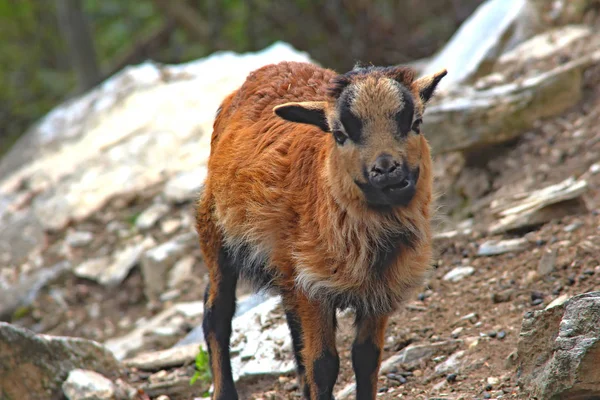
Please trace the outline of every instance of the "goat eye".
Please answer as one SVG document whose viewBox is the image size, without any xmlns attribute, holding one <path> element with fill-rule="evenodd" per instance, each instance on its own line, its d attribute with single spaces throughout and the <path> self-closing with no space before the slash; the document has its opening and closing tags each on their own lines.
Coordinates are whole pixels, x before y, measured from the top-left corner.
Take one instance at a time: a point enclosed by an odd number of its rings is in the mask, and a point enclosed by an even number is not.
<svg viewBox="0 0 600 400">
<path fill-rule="evenodd" d="M 338 130 L 334 130 L 333 133 L 334 138 L 337 143 L 341 145 L 343 145 L 347 139 L 347 137 L 345 134 Z"/>
<path fill-rule="evenodd" d="M 413 123 L 411 130 L 418 134 L 420 133 L 420 126 L 422 122 L 422 119 L 420 118 L 418 119 L 416 119 Z"/>
</svg>

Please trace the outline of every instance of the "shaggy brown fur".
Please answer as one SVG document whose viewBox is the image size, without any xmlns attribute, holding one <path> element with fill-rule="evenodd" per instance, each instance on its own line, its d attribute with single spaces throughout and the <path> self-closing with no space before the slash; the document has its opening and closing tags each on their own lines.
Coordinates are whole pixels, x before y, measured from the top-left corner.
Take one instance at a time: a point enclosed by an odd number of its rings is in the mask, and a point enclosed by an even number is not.
<svg viewBox="0 0 600 400">
<path fill-rule="evenodd" d="M 238 276 L 248 279 L 259 288 L 270 288 L 281 294 L 292 333 L 300 380 L 305 383 L 305 397 L 312 399 L 330 399 L 339 363 L 335 346 L 335 309 L 350 307 L 357 312 L 357 338 L 352 350 L 360 399 L 375 399 L 376 384 L 387 317 L 421 283 L 429 267 L 431 254 L 430 209 L 432 194 L 432 170 L 429 146 L 424 136 L 417 133 L 425 105 L 445 71 L 415 81 L 413 70 L 401 67 L 355 69 L 344 76 L 308 63 L 283 62 L 261 68 L 249 75 L 245 83 L 223 101 L 214 124 L 207 178 L 197 209 L 197 225 L 202 252 L 210 274 L 210 286 L 207 291 L 204 327 L 211 359 L 215 399 L 237 398 L 231 377 L 228 344 L 235 299 L 231 298 Z M 365 170 L 384 153 L 417 172 L 416 192 L 408 204 L 396 207 L 371 207 L 359 185 L 368 184 Z M 341 123 L 344 108 L 359 129 L 361 137 L 353 137 L 346 124 Z M 316 116 L 311 123 L 301 123 L 308 112 Z M 346 141 L 339 146 L 330 130 Z"/>
</svg>

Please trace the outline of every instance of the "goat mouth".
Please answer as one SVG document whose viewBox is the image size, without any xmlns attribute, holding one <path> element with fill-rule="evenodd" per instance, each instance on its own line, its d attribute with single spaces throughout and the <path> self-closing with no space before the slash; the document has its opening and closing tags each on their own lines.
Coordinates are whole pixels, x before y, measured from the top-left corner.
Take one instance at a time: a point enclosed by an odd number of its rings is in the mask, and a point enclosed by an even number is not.
<svg viewBox="0 0 600 400">
<path fill-rule="evenodd" d="M 408 188 L 413 182 L 406 178 L 404 179 L 398 183 L 387 186 L 383 188 L 382 187 L 382 191 L 387 192 L 395 192 Z"/>
</svg>

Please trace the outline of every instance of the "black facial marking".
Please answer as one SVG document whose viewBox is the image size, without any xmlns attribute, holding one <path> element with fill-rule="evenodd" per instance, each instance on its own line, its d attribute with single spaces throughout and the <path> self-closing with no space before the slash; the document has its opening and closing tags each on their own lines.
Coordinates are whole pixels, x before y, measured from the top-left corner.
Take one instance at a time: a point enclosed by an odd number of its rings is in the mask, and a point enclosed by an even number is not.
<svg viewBox="0 0 600 400">
<path fill-rule="evenodd" d="M 334 387 L 339 371 L 339 356 L 326 349 L 313 363 L 314 381 L 318 389 L 318 395 L 316 400 L 331 400 Z"/>
<path fill-rule="evenodd" d="M 231 323 L 236 307 L 236 287 L 238 276 L 236 269 L 231 258 L 227 253 L 225 249 L 221 248 L 219 252 L 218 261 L 218 267 L 221 278 L 214 289 L 216 293 L 211 305 L 206 304 L 209 295 L 210 285 L 207 287 L 205 295 L 205 308 L 203 320 L 203 332 L 207 342 L 209 357 L 215 357 L 218 355 L 212 351 L 210 338 L 214 338 L 218 351 L 220 371 L 212 371 L 213 376 L 221 376 L 221 387 L 217 399 L 229 399 L 237 400 L 238 396 L 234 385 L 231 367 L 229 346 L 232 328 Z"/>
<path fill-rule="evenodd" d="M 363 343 L 354 342 L 352 349 L 352 363 L 356 378 L 356 400 L 370 400 L 372 397 L 374 381 L 372 377 L 378 366 L 380 350 L 369 337 L 368 340 Z"/>
<path fill-rule="evenodd" d="M 360 143 L 362 139 L 362 131 L 363 125 L 361 119 L 351 112 L 351 101 L 349 93 L 345 93 L 340 100 L 339 108 L 340 114 L 340 120 L 348 136 L 352 141 L 356 143 Z"/>
<path fill-rule="evenodd" d="M 401 90 L 403 98 L 403 104 L 402 108 L 395 116 L 398 132 L 402 136 L 406 136 L 412 129 L 412 124 L 414 112 L 414 102 L 411 93 L 405 88 L 401 86 Z"/>
</svg>

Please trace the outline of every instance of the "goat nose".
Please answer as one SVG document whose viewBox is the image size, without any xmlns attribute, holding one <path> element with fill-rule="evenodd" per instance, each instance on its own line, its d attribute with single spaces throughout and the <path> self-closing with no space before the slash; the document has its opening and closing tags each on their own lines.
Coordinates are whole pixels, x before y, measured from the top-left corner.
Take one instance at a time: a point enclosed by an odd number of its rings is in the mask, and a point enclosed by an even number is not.
<svg viewBox="0 0 600 400">
<path fill-rule="evenodd" d="M 393 157 L 387 154 L 381 154 L 376 160 L 372 168 L 372 172 L 383 175 L 391 174 L 393 172 L 399 167 L 399 163 L 393 159 Z"/>
</svg>

